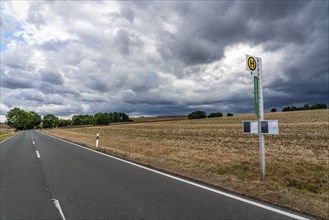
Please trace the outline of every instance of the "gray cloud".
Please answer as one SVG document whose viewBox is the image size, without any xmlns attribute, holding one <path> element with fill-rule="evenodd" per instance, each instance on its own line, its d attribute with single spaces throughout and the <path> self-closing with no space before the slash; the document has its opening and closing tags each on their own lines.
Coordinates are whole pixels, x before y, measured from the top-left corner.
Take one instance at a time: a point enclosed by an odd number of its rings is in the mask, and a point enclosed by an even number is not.
<svg viewBox="0 0 329 220">
<path fill-rule="evenodd" d="M 31 80 L 28 80 L 22 77 L 18 77 L 12 76 L 3 75 L 1 81 L 1 87 L 5 88 L 14 89 L 28 88 L 32 88 L 34 87 L 33 83 L 35 83 Z"/>
<path fill-rule="evenodd" d="M 62 85 L 64 82 L 63 78 L 61 74 L 57 72 L 45 71 L 44 70 L 41 74 L 41 80 L 50 84 L 57 85 Z"/>
<path fill-rule="evenodd" d="M 41 4 L 37 3 L 39 2 L 35 2 L 31 4 L 29 8 L 29 12 L 28 14 L 27 21 L 31 23 L 38 29 L 42 28 L 41 27 L 46 25 L 46 22 L 41 13 L 44 9 Z"/>
<path fill-rule="evenodd" d="M 126 18 L 128 20 L 133 23 L 134 21 L 134 14 L 132 10 L 131 9 L 131 8 L 123 6 L 121 9 L 121 13 L 122 17 Z"/>
</svg>

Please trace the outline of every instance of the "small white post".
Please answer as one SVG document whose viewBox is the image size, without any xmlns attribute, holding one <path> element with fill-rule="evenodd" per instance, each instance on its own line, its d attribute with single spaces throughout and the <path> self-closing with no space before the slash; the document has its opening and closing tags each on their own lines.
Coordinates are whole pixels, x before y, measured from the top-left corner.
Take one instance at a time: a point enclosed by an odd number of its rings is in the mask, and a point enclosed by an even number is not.
<svg viewBox="0 0 329 220">
<path fill-rule="evenodd" d="M 97 134 L 96 139 L 96 147 L 100 146 L 99 145 L 99 134 Z"/>
</svg>

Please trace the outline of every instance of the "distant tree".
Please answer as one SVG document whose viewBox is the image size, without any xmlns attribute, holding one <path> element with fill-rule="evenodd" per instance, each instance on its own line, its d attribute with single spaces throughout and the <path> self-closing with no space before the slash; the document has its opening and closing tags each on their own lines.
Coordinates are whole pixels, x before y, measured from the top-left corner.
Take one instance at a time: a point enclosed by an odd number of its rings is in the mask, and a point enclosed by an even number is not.
<svg viewBox="0 0 329 220">
<path fill-rule="evenodd" d="M 21 127 L 20 122 L 24 111 L 19 108 L 16 107 L 12 109 L 7 113 L 6 118 L 7 119 L 6 122 L 9 127 L 13 128 L 18 129 L 18 127 Z"/>
<path fill-rule="evenodd" d="M 107 113 L 98 113 L 94 115 L 94 121 L 95 125 L 109 125 L 110 121 L 109 114 Z"/>
<path fill-rule="evenodd" d="M 298 108 L 294 106 L 292 106 L 291 109 L 291 111 L 295 111 L 299 109 Z"/>
<path fill-rule="evenodd" d="M 327 105 L 325 104 L 316 104 L 312 105 L 311 109 L 327 109 Z"/>
<path fill-rule="evenodd" d="M 33 129 L 34 128 L 38 127 L 38 125 L 39 127 L 42 121 L 42 119 L 40 115 L 33 111 L 31 111 L 29 112 L 31 119 Z"/>
<path fill-rule="evenodd" d="M 73 115 L 71 123 L 73 125 L 80 125 L 81 123 L 81 119 L 80 115 Z"/>
<path fill-rule="evenodd" d="M 16 107 L 15 107 L 8 112 L 6 116 L 7 120 L 6 123 L 7 123 L 9 127 L 14 128 L 17 130 L 32 129 L 39 126 L 41 122 L 41 116 L 36 113 L 32 111 L 31 112 L 27 112 L 23 110 Z"/>
<path fill-rule="evenodd" d="M 210 113 L 208 116 L 208 118 L 221 117 L 223 117 L 223 114 L 219 112 L 213 112 L 215 113 Z"/>
<path fill-rule="evenodd" d="M 206 118 L 207 116 L 205 112 L 203 111 L 196 111 L 194 112 L 193 112 L 188 115 L 188 119 L 195 119 Z"/>
<path fill-rule="evenodd" d="M 276 108 L 272 108 L 271 111 L 272 112 L 277 112 L 277 109 Z"/>
<path fill-rule="evenodd" d="M 93 115 L 74 115 L 72 118 L 72 125 L 91 125 L 95 124 L 95 120 Z"/>
<path fill-rule="evenodd" d="M 93 115 L 83 115 L 82 118 L 82 125 L 91 125 L 95 124 L 95 119 Z"/>
<path fill-rule="evenodd" d="M 231 113 L 227 113 L 228 118 L 229 117 L 234 115 Z"/>
<path fill-rule="evenodd" d="M 110 123 L 122 122 L 126 122 L 129 121 L 129 116 L 124 113 L 118 112 L 113 112 L 111 113 L 111 112 L 109 113 Z"/>
<path fill-rule="evenodd" d="M 66 126 L 71 125 L 71 120 L 69 119 L 59 119 L 58 122 L 58 127 L 62 127 Z"/>
<path fill-rule="evenodd" d="M 120 122 L 128 122 L 129 120 L 129 116 L 124 113 L 119 113 L 120 117 Z"/>
<path fill-rule="evenodd" d="M 120 116 L 118 112 L 112 112 L 114 113 L 109 113 L 110 121 L 111 122 L 113 123 L 120 122 Z"/>
<path fill-rule="evenodd" d="M 304 104 L 303 110 L 304 109 L 305 110 L 309 110 L 310 108 L 311 107 L 307 104 Z"/>
<path fill-rule="evenodd" d="M 57 119 L 59 118 L 51 114 L 48 114 L 44 116 L 42 122 L 43 129 L 44 128 L 53 128 L 58 126 L 59 119 Z"/>
<path fill-rule="evenodd" d="M 290 106 L 286 106 L 288 107 L 284 107 L 282 110 L 283 112 L 287 111 L 291 111 L 291 110 Z"/>
</svg>

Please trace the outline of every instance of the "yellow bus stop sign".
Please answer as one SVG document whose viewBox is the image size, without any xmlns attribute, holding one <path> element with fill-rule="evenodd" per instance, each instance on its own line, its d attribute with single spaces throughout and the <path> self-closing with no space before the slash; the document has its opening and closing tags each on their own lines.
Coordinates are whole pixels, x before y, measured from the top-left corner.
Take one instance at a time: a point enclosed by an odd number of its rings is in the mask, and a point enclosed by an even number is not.
<svg viewBox="0 0 329 220">
<path fill-rule="evenodd" d="M 259 67 L 259 63 L 258 63 L 260 58 L 253 56 L 250 55 L 246 55 L 246 70 L 250 72 L 253 75 L 257 75 L 258 73 Z"/>
<path fill-rule="evenodd" d="M 249 69 L 252 71 L 254 71 L 256 69 L 257 65 L 257 63 L 254 57 L 249 57 L 247 61 Z"/>
</svg>

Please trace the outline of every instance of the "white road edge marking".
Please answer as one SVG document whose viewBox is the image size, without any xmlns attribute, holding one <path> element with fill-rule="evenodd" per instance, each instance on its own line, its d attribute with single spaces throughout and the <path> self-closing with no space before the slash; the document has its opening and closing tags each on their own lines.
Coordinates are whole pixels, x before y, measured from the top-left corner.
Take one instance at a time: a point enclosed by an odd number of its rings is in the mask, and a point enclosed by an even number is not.
<svg viewBox="0 0 329 220">
<path fill-rule="evenodd" d="M 301 220 L 309 220 L 308 218 L 287 212 L 270 206 L 266 205 L 253 201 L 234 195 L 206 186 L 197 183 L 181 178 L 153 169 L 134 163 L 126 160 L 109 155 L 80 145 L 78 144 L 73 143 L 51 135 L 42 133 L 39 132 L 39 133 L 59 140 L 79 147 L 99 154 L 134 166 L 165 176 L 169 178 L 195 186 L 215 193 L 243 202 L 271 211 L 277 213 L 296 219 Z"/>
<path fill-rule="evenodd" d="M 60 205 L 59 201 L 56 199 L 52 199 L 53 202 L 55 206 L 58 210 L 61 216 L 62 220 L 66 220 L 65 216 Z"/>
<path fill-rule="evenodd" d="M 35 145 L 35 143 L 36 142 L 32 141 L 33 145 Z"/>
<path fill-rule="evenodd" d="M 40 158 L 40 155 L 38 151 L 36 151 L 37 157 Z"/>
</svg>

